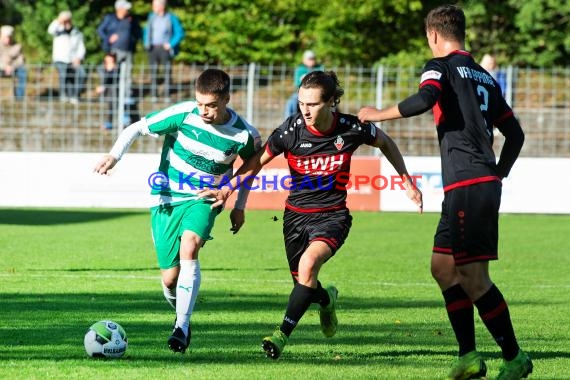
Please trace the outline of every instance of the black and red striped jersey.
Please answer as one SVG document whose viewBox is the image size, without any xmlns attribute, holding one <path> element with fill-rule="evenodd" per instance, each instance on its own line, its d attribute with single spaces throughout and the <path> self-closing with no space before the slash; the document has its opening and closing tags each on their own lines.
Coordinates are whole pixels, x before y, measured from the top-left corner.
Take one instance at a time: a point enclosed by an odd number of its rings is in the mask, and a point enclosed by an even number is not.
<svg viewBox="0 0 570 380">
<path fill-rule="evenodd" d="M 359 122 L 356 116 L 339 113 L 335 113 L 332 127 L 325 135 L 307 127 L 302 116 L 298 114 L 288 118 L 282 125 L 275 129 L 267 141 L 266 152 L 272 156 L 276 156 L 282 153 L 287 160 L 291 176 L 291 180 L 287 187 L 290 191 L 286 204 L 287 208 L 300 212 L 321 212 L 345 208 L 347 193 L 346 188 L 352 155 L 359 146 L 365 144 L 371 145 L 375 142 L 377 130 L 373 124 Z"/>
<path fill-rule="evenodd" d="M 500 86 L 491 75 L 475 62 L 469 52 L 458 50 L 444 57 L 431 59 L 424 67 L 420 83 L 420 88 L 431 86 L 432 90 L 440 92 L 433 110 L 440 148 L 444 191 L 459 187 L 481 182 L 500 180 L 497 171 L 496 159 L 493 150 L 493 125 L 501 129 L 501 124 L 510 117 L 514 117 L 511 109 L 503 98 Z"/>
</svg>

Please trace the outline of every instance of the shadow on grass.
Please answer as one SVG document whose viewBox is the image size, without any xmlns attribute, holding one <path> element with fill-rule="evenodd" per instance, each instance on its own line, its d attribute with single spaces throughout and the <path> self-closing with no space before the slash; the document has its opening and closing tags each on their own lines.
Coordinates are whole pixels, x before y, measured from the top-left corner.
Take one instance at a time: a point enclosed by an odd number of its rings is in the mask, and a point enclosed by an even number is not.
<svg viewBox="0 0 570 380">
<path fill-rule="evenodd" d="M 100 319 L 113 319 L 126 328 L 133 350 L 132 359 L 150 361 L 179 360 L 168 356 L 157 355 L 148 353 L 164 346 L 171 329 L 174 313 L 162 298 L 161 291 L 157 288 L 157 292 L 72 294 L 67 293 L 45 294 L 0 294 L 0 320 L 4 321 L 2 327 L 4 344 L 0 345 L 0 356 L 6 359 L 22 360 L 37 359 L 63 360 L 83 357 L 82 338 L 88 326 Z M 226 292 L 202 291 L 196 307 L 196 321 L 193 325 L 193 344 L 196 348 L 191 360 L 195 362 L 247 362 L 260 360 L 259 344 L 262 337 L 270 333 L 281 317 L 286 304 L 287 295 L 275 296 L 269 294 L 253 293 L 238 294 Z M 363 358 L 358 352 L 358 346 L 379 344 L 416 345 L 415 338 L 399 333 L 392 323 L 377 323 L 346 326 L 345 330 L 332 340 L 324 339 L 321 335 L 314 309 L 297 331 L 293 340 L 295 344 L 315 346 L 317 352 L 330 350 L 330 344 L 345 346 L 346 356 L 359 363 Z M 251 316 L 244 318 L 243 312 L 249 313 L 253 310 L 271 316 L 267 322 L 251 321 Z M 297 353 L 292 356 L 297 360 L 310 362 L 331 359 L 305 358 Z M 362 307 L 378 307 L 377 302 L 372 299 L 363 302 Z M 407 330 L 419 329 L 421 326 L 405 326 Z M 398 335 L 397 342 L 393 340 L 388 332 Z M 408 355 L 414 353 L 408 352 L 393 355 Z M 151 320 L 140 320 L 141 316 L 147 319 L 152 315 Z M 227 321 L 220 322 L 221 314 Z"/>
<path fill-rule="evenodd" d="M 2 340 L 0 344 L 0 357 L 4 360 L 26 361 L 31 360 L 80 360 L 86 358 L 83 349 L 83 337 L 88 327 L 97 320 L 111 319 L 121 324 L 127 331 L 129 346 L 124 362 L 152 366 L 161 366 L 165 363 L 200 363 L 264 365 L 268 363 L 260 349 L 261 338 L 269 334 L 280 319 L 286 304 L 287 295 L 278 296 L 260 293 L 233 293 L 221 291 L 204 291 L 200 293 L 193 324 L 193 338 L 189 354 L 182 356 L 169 353 L 165 343 L 171 331 L 174 312 L 162 298 L 161 292 L 158 286 L 156 292 L 108 293 L 62 293 L 26 294 L 0 293 L 0 313 Z M 292 336 L 285 356 L 277 363 L 293 363 L 364 366 L 374 361 L 389 361 L 393 366 L 412 362 L 426 356 L 452 358 L 456 355 L 455 339 L 445 320 L 396 324 L 382 318 L 381 314 L 365 323 L 341 325 L 338 334 L 332 339 L 322 338 L 316 308 L 311 308 Z M 409 301 L 353 298 L 347 296 L 339 313 L 349 313 L 351 309 L 407 308 L 410 314 L 418 313 L 420 309 L 442 307 L 438 302 Z M 570 353 L 559 351 L 530 353 L 535 358 L 570 358 Z M 260 314 L 251 317 L 252 310 Z M 267 318 L 267 322 L 258 320 Z"/>
<path fill-rule="evenodd" d="M 47 225 L 70 224 L 106 220 L 124 217 L 139 214 L 143 212 L 131 211 L 91 211 L 69 210 L 45 209 L 0 209 L 0 224 L 13 225 L 27 225 L 34 226 Z"/>
<path fill-rule="evenodd" d="M 133 272 L 150 271 L 154 271 L 158 278 L 159 275 L 159 271 L 157 267 L 151 267 L 137 268 L 133 267 L 133 268 L 80 268 L 58 269 L 26 269 L 26 272 L 37 272 L 41 273 L 48 272 L 59 272 L 63 273 L 84 272 L 91 273 L 96 271 L 97 273 L 102 272 Z"/>
</svg>

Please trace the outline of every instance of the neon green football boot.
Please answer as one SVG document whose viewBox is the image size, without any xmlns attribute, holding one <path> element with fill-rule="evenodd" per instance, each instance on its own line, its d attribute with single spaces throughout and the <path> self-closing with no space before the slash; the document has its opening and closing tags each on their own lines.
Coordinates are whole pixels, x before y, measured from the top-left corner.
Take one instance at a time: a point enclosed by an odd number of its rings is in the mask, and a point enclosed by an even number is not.
<svg viewBox="0 0 570 380">
<path fill-rule="evenodd" d="M 480 354 L 476 351 L 472 351 L 462 356 L 453 365 L 446 379 L 449 380 L 457 380 L 478 379 L 485 376 L 487 371 L 487 367 Z"/>
<path fill-rule="evenodd" d="M 335 335 L 337 328 L 338 322 L 336 314 L 336 306 L 338 295 L 338 291 L 336 287 L 332 285 L 330 285 L 325 288 L 329 296 L 330 302 L 326 307 L 320 307 L 319 314 L 322 333 L 327 337 L 331 337 Z"/>
<path fill-rule="evenodd" d="M 278 359 L 288 341 L 288 337 L 277 327 L 277 328 L 272 335 L 267 337 L 263 338 L 262 347 L 265 352 L 267 356 L 273 359 Z"/>
<path fill-rule="evenodd" d="M 504 361 L 499 374 L 496 380 L 518 380 L 526 377 L 532 372 L 533 368 L 533 364 L 529 356 L 521 350 L 519 350 L 518 354 L 513 360 L 509 361 Z"/>
</svg>

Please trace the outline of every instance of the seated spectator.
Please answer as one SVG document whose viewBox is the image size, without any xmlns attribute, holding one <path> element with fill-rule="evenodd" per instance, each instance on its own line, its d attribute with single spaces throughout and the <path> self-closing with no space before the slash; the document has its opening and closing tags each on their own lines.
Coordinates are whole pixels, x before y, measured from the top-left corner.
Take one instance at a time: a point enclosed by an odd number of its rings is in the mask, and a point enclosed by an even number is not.
<svg viewBox="0 0 570 380">
<path fill-rule="evenodd" d="M 21 45 L 16 43 L 13 38 L 14 28 L 8 24 L 0 27 L 0 75 L 7 77 L 15 77 L 14 95 L 16 100 L 22 100 L 25 95 L 27 76 L 27 72 L 24 64 L 25 62 Z"/>
<path fill-rule="evenodd" d="M 59 13 L 58 18 L 52 21 L 48 28 L 48 33 L 53 36 L 53 46 L 52 55 L 54 64 L 57 69 L 59 77 L 59 93 L 61 101 L 68 101 L 73 104 L 77 104 L 87 76 L 84 69 L 81 64 L 85 56 L 86 51 L 83 39 L 83 34 L 72 24 L 72 13 L 67 10 Z"/>
</svg>

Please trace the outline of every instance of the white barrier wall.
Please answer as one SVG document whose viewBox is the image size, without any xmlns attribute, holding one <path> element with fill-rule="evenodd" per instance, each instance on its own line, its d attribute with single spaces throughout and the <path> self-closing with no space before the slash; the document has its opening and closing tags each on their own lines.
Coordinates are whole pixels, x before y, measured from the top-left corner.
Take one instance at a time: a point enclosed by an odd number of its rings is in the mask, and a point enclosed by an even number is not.
<svg viewBox="0 0 570 380">
<path fill-rule="evenodd" d="M 443 199 L 443 189 L 442 187 L 440 157 L 405 157 L 406 166 L 410 175 L 415 176 L 419 176 L 417 183 L 423 195 L 424 207 L 424 212 L 437 212 L 441 211 L 441 203 Z M 393 190 L 388 188 L 381 191 L 380 198 L 380 210 L 389 211 L 417 211 L 417 206 L 408 199 L 403 190 Z M 387 177 L 398 174 L 397 173 L 387 159 L 382 156 L 381 161 L 380 170 L 383 176 Z"/>
<path fill-rule="evenodd" d="M 0 207 L 100 207 L 145 208 L 153 205 L 147 178 L 158 169 L 159 154 L 126 154 L 110 176 L 101 176 L 93 173 L 93 168 L 102 155 L 85 153 L 40 153 L 0 152 Z M 542 158 L 521 158 L 516 163 L 509 177 L 503 181 L 502 212 L 545 213 L 570 213 L 570 202 L 568 192 L 570 181 L 567 174 L 570 167 L 570 159 Z M 443 197 L 439 157 L 405 157 L 406 164 L 411 174 L 420 176 L 419 185 L 424 195 L 424 210 L 439 212 Z M 383 211 L 415 211 L 416 207 L 409 201 L 402 190 L 391 190 L 389 185 L 380 194 L 379 209 Z M 371 177 L 379 175 L 388 178 L 396 174 L 387 160 L 381 158 L 380 173 L 369 173 Z M 283 208 L 281 203 L 276 208 Z"/>
<path fill-rule="evenodd" d="M 158 169 L 160 154 L 126 154 L 110 176 L 102 176 L 92 171 L 102 154 L 76 153 L 0 153 L 0 206 L 19 207 L 23 206 L 46 207 L 101 207 L 140 208 L 152 205 L 151 190 L 147 182 L 149 176 Z"/>
<path fill-rule="evenodd" d="M 570 213 L 570 199 L 568 193 L 570 186 L 570 158 L 519 158 L 507 178 L 503 180 L 501 212 L 512 213 L 557 213 L 566 214 Z M 410 174 L 421 176 L 418 182 L 424 198 L 424 211 L 441 211 L 441 204 L 443 196 L 440 161 L 439 157 L 406 157 L 405 162 Z M 398 191 L 382 190 L 380 198 L 380 209 L 384 211 L 412 211 L 416 210 L 414 205 Z M 381 164 L 381 173 L 385 176 L 396 174 L 389 162 L 383 156 Z"/>
</svg>

